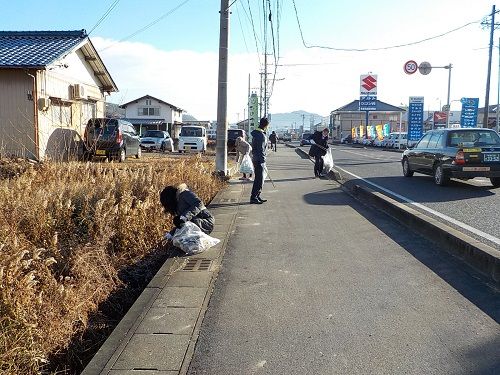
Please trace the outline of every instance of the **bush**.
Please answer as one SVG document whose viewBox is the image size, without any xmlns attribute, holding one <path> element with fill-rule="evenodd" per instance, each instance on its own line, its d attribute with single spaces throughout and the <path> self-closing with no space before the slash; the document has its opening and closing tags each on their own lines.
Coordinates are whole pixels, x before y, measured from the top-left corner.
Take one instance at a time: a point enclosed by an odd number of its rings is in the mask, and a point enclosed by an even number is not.
<svg viewBox="0 0 500 375">
<path fill-rule="evenodd" d="M 123 278 L 118 275 L 160 248 L 162 234 L 170 229 L 171 221 L 162 210 L 158 197 L 159 192 L 165 185 L 174 185 L 184 182 L 207 203 L 224 186 L 220 180 L 212 176 L 213 162 L 196 157 L 186 159 L 156 159 L 148 163 L 127 164 L 99 163 L 46 163 L 35 165 L 16 165 L 11 162 L 0 162 L 0 374 L 38 374 L 47 364 L 49 358 L 67 349 L 72 339 L 82 335 L 88 326 L 89 318 L 110 295 L 123 285 Z"/>
</svg>

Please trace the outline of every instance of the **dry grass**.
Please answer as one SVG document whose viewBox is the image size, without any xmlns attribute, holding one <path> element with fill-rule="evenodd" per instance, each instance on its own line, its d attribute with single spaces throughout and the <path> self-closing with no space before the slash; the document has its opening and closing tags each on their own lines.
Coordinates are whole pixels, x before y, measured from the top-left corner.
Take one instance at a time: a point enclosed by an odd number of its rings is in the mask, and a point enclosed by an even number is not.
<svg viewBox="0 0 500 375">
<path fill-rule="evenodd" d="M 159 238 L 169 229 L 171 221 L 163 212 L 159 204 L 158 193 L 166 185 L 185 182 L 207 203 L 224 184 L 212 176 L 214 162 L 194 156 L 187 159 L 158 158 L 146 163 L 127 163 L 119 165 L 104 163 L 47 163 L 43 164 L 17 163 L 0 159 L 0 374 L 39 374 L 45 369 L 61 368 L 46 362 L 59 353 L 67 353 L 70 343 L 83 335 L 89 324 L 89 319 L 111 295 L 123 286 L 124 281 L 120 274 L 147 258 L 149 254 L 159 249 Z"/>
</svg>

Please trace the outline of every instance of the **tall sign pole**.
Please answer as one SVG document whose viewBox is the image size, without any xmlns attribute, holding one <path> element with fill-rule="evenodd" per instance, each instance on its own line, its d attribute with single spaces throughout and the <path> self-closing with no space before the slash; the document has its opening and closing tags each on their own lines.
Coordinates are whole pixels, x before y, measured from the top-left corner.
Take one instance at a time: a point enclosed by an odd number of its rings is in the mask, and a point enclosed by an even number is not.
<svg viewBox="0 0 500 375">
<path fill-rule="evenodd" d="M 493 4 L 491 17 L 490 36 L 489 52 L 488 69 L 486 86 L 485 103 L 485 107 L 483 121 L 483 128 L 488 128 L 489 106 L 489 97 L 490 87 L 491 67 L 492 57 L 493 41 L 495 22 L 495 6 Z"/>
<path fill-rule="evenodd" d="M 217 127 L 216 150 L 216 172 L 225 177 L 227 173 L 227 130 L 228 126 L 227 121 L 227 86 L 228 64 L 229 22 L 229 0 L 221 0 L 220 19 L 219 63 L 218 82 Z"/>
</svg>

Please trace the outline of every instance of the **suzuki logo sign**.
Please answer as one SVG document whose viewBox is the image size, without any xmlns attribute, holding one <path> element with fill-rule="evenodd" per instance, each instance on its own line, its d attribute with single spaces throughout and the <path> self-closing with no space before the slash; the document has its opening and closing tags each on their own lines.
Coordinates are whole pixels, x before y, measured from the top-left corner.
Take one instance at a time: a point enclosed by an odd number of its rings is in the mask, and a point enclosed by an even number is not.
<svg viewBox="0 0 500 375">
<path fill-rule="evenodd" d="M 376 96 L 377 94 L 377 75 L 361 75 L 360 78 L 360 95 L 363 96 Z"/>
</svg>

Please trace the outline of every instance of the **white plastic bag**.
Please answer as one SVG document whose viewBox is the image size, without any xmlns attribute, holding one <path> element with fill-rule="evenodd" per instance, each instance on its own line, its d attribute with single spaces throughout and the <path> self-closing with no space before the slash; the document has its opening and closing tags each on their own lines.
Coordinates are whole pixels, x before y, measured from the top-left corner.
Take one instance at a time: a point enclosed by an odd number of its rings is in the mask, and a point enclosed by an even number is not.
<svg viewBox="0 0 500 375">
<path fill-rule="evenodd" d="M 192 222 L 188 221 L 181 228 L 177 228 L 172 239 L 173 245 L 179 248 L 188 255 L 192 255 L 200 253 L 219 243 L 220 240 L 212 237 L 204 233 L 197 225 Z"/>
<path fill-rule="evenodd" d="M 245 154 L 242 159 L 239 170 L 241 174 L 242 173 L 249 174 L 253 174 L 254 172 L 253 164 L 249 154 Z"/>
<path fill-rule="evenodd" d="M 323 156 L 322 156 L 324 164 L 323 165 L 323 169 L 322 173 L 325 174 L 329 173 L 333 168 L 333 159 L 332 155 L 331 150 L 329 147 L 325 155 Z"/>
</svg>

